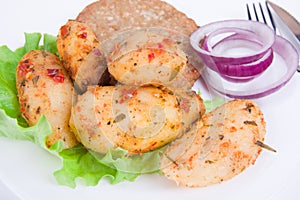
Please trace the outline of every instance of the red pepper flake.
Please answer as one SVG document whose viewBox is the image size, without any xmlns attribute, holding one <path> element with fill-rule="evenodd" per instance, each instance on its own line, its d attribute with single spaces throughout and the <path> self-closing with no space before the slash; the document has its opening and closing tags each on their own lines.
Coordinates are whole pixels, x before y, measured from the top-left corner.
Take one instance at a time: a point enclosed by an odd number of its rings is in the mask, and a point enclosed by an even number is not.
<svg viewBox="0 0 300 200">
<path fill-rule="evenodd" d="M 171 44 L 175 42 L 171 39 L 169 38 L 165 38 L 164 37 L 163 42 L 167 44 Z"/>
<path fill-rule="evenodd" d="M 60 69 L 47 69 L 47 74 L 48 76 L 53 77 L 58 74 L 59 70 Z"/>
<path fill-rule="evenodd" d="M 64 75 L 59 74 L 59 75 L 54 76 L 53 78 L 54 82 L 61 83 L 65 82 L 64 81 Z"/>
<path fill-rule="evenodd" d="M 63 39 L 67 37 L 69 34 L 69 29 L 67 25 L 63 25 L 65 26 L 62 26 L 60 30 L 61 34 L 61 36 Z"/>
<path fill-rule="evenodd" d="M 191 163 L 197 155 L 197 153 L 194 154 L 190 157 L 188 161 Z"/>
<path fill-rule="evenodd" d="M 158 143 L 156 142 L 155 142 L 151 144 L 151 147 L 153 147 Z"/>
<path fill-rule="evenodd" d="M 231 128 L 230 126 L 230 132 L 236 132 L 237 131 L 236 127 L 232 126 Z"/>
<path fill-rule="evenodd" d="M 136 88 L 132 87 L 134 88 L 126 89 L 122 89 L 121 91 L 121 95 L 122 93 L 121 97 L 118 102 L 121 104 L 128 100 L 129 99 L 134 95 L 137 93 Z"/>
<path fill-rule="evenodd" d="M 32 71 L 32 69 L 30 67 L 30 60 L 27 59 L 25 60 L 19 64 L 18 69 L 20 76 L 24 77 L 28 72 Z"/>
<path fill-rule="evenodd" d="M 84 32 L 78 35 L 77 36 L 78 38 L 85 39 L 87 38 L 87 32 Z"/>
<path fill-rule="evenodd" d="M 158 142 L 154 142 L 151 144 L 146 148 L 144 149 L 150 150 L 154 148 L 157 143 Z"/>
<path fill-rule="evenodd" d="M 26 111 L 26 100 L 22 98 L 19 99 L 20 105 L 20 112 L 23 113 Z"/>
<path fill-rule="evenodd" d="M 230 144 L 229 142 L 222 142 L 224 143 L 220 144 L 220 147 L 223 148 L 229 148 Z"/>
<path fill-rule="evenodd" d="M 150 52 L 152 53 L 148 54 L 148 58 L 149 64 L 155 57 L 155 56 L 154 52 Z"/>
<path fill-rule="evenodd" d="M 233 156 L 236 161 L 240 161 L 244 159 L 248 159 L 249 157 L 249 155 L 241 151 L 237 151 L 233 153 Z"/>
<path fill-rule="evenodd" d="M 47 69 L 47 75 L 52 78 L 54 82 L 61 83 L 65 82 L 64 81 L 64 76 L 60 69 Z"/>
<path fill-rule="evenodd" d="M 162 43 L 159 43 L 157 44 L 159 49 L 163 49 L 163 47 L 164 47 Z"/>
<path fill-rule="evenodd" d="M 87 28 L 83 26 L 79 28 L 81 31 L 87 30 L 85 29 Z"/>
</svg>

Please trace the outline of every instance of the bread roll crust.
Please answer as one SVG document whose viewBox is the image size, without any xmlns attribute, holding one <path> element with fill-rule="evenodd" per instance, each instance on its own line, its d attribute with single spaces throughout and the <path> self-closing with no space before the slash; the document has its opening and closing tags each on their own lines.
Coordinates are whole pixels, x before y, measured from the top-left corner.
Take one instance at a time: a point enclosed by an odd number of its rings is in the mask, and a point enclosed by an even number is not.
<svg viewBox="0 0 300 200">
<path fill-rule="evenodd" d="M 183 13 L 179 11 L 171 5 L 160 0 L 153 0 L 149 1 L 139 0 L 99 0 L 89 5 L 81 11 L 77 17 L 77 20 L 85 23 L 94 30 L 99 41 L 104 41 L 116 33 L 139 28 L 160 27 L 170 29 L 184 34 L 189 35 L 198 28 L 197 24 Z"/>
</svg>

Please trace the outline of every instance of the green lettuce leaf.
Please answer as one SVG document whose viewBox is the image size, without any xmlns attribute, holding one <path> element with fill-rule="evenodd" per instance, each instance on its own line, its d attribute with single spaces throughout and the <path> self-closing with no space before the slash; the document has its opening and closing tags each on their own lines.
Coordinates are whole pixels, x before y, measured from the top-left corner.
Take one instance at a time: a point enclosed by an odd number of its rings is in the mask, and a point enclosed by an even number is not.
<svg viewBox="0 0 300 200">
<path fill-rule="evenodd" d="M 225 103 L 226 103 L 226 99 L 223 97 L 219 96 L 215 96 L 211 99 L 205 100 L 203 102 L 206 109 L 206 113 L 210 112 L 211 111 Z M 199 89 L 197 92 L 197 93 L 201 98 L 201 93 Z"/>
<path fill-rule="evenodd" d="M 6 111 L 7 115 L 11 116 L 9 117 L 17 118 L 19 114 L 19 104 L 18 102 L 16 92 L 17 94 L 16 88 L 15 69 L 17 64 L 20 59 L 21 58 L 17 55 L 6 46 L 1 46 L 0 49 L 0 103 L 0 109 L 2 109 Z"/>
<path fill-rule="evenodd" d="M 25 47 L 25 52 L 30 52 L 28 51 L 40 49 L 40 45 L 39 44 L 42 36 L 41 33 L 25 33 L 25 42 L 24 49 Z"/>
<path fill-rule="evenodd" d="M 57 46 L 56 42 L 57 38 L 56 36 L 53 36 L 49 34 L 44 34 L 43 47 L 43 49 L 49 52 L 51 52 L 57 55 L 59 55 L 58 53 Z"/>
<path fill-rule="evenodd" d="M 205 106 L 206 110 L 206 112 L 209 112 L 215 109 L 215 108 L 220 106 L 226 102 L 226 99 L 218 96 L 217 96 L 211 100 L 206 100 L 203 102 Z"/>
<path fill-rule="evenodd" d="M 153 173 L 158 171 L 160 167 L 160 157 L 161 155 L 164 151 L 166 147 L 163 147 L 156 150 L 148 152 L 141 154 L 133 155 L 129 157 L 128 156 L 128 151 L 125 150 L 120 148 L 112 149 L 104 156 L 102 157 L 96 154 L 93 155 L 98 158 L 102 163 L 111 167 L 127 173 L 138 174 L 136 173 L 142 174 Z"/>
<path fill-rule="evenodd" d="M 23 127 L 18 124 L 17 120 L 6 115 L 5 111 L 0 109 L 0 123 L 1 128 L 0 131 L 0 135 L 1 137 L 5 137 L 11 139 L 28 141 L 32 142 L 45 149 L 47 149 L 46 145 L 45 144 L 46 137 L 52 132 L 51 127 L 44 115 L 41 117 L 36 125 L 29 127 Z"/>
<path fill-rule="evenodd" d="M 78 145 L 70 149 L 62 150 L 59 154 L 63 159 L 63 167 L 54 173 L 55 178 L 59 184 L 68 186 L 74 188 L 76 187 L 76 179 L 79 178 L 83 179 L 88 186 L 95 186 L 104 177 L 108 177 L 113 185 L 123 181 L 134 181 L 139 176 L 143 174 L 150 173 L 159 172 L 160 157 L 165 148 L 161 148 L 157 150 L 139 155 L 127 156 L 128 152 L 125 150 L 120 148 L 112 149 L 105 155 L 97 153 L 87 149 L 81 145 Z"/>
</svg>

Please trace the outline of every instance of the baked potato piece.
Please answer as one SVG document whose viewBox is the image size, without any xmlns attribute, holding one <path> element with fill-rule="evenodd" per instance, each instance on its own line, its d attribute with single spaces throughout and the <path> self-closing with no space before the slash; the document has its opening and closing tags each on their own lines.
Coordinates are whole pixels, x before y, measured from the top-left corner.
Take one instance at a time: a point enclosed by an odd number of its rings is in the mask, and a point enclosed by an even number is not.
<svg viewBox="0 0 300 200">
<path fill-rule="evenodd" d="M 76 89 L 80 89 L 83 93 L 88 85 L 97 85 L 103 74 L 108 75 L 104 73 L 107 69 L 106 61 L 100 48 L 99 43 L 93 31 L 87 26 L 83 23 L 73 20 L 69 20 L 66 24 L 61 27 L 58 34 L 57 43 L 57 48 L 64 66 L 67 70 L 72 78 L 75 82 Z"/>
<path fill-rule="evenodd" d="M 108 58 L 108 69 L 114 78 L 123 84 L 132 85 L 157 84 L 161 84 L 177 88 L 190 89 L 199 76 L 199 72 L 189 63 L 187 55 L 181 48 L 179 44 L 183 42 L 176 40 L 175 35 L 173 39 L 170 35 L 157 34 L 155 30 L 137 30 L 130 35 L 126 33 L 122 34 L 127 36 L 121 42 L 117 42 L 114 47 Z M 121 35 L 118 38 L 123 36 Z"/>
<path fill-rule="evenodd" d="M 150 86 L 136 87 L 132 86 L 120 85 L 118 86 L 109 86 L 103 87 L 93 86 L 89 86 L 87 91 L 83 95 L 79 95 L 76 103 L 72 109 L 72 116 L 70 122 L 73 130 L 84 146 L 88 148 L 101 153 L 106 153 L 112 147 L 120 147 L 125 149 L 132 153 L 141 153 L 156 149 L 172 141 L 190 127 L 190 125 L 200 117 L 204 107 L 202 101 L 198 95 L 185 95 L 182 99 L 173 92 L 165 88 Z"/>
<path fill-rule="evenodd" d="M 66 71 L 63 67 L 58 57 L 55 55 L 45 51 L 33 50 L 24 55 L 24 56 L 20 61 L 16 69 L 16 83 L 20 105 L 20 109 L 22 114 L 30 126 L 35 125 L 41 116 L 41 115 L 45 115 L 52 127 L 52 133 L 47 137 L 46 144 L 49 147 L 59 140 L 64 140 L 64 147 L 67 148 L 74 146 L 78 142 L 68 126 L 71 112 L 73 87 L 72 83 Z"/>
<path fill-rule="evenodd" d="M 223 105 L 211 112 L 204 115 L 200 121 L 187 133 L 181 138 L 175 141 L 170 145 L 162 156 L 161 165 L 161 170 L 165 176 L 179 184 L 189 187 L 201 187 L 222 182 L 227 180 L 235 176 L 243 171 L 252 164 L 254 164 L 262 149 L 257 143 L 257 141 L 263 141 L 265 133 L 265 123 L 263 115 L 258 106 L 254 102 L 247 100 L 234 100 Z"/>
</svg>

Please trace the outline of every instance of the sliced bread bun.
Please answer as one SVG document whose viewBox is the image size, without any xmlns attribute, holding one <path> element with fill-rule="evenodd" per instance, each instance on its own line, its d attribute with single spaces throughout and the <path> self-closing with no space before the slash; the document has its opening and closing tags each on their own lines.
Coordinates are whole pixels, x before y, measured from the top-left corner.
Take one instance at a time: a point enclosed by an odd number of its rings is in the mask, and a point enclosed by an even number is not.
<svg viewBox="0 0 300 200">
<path fill-rule="evenodd" d="M 121 32 L 138 28 L 159 27 L 170 29 L 185 34 L 189 36 L 198 26 L 193 20 L 189 18 L 183 13 L 179 11 L 171 5 L 161 0 L 153 0 L 149 1 L 143 0 L 99 0 L 84 8 L 77 17 L 77 20 L 86 23 L 97 34 L 97 38 L 100 42 L 106 40 L 117 32 Z"/>
</svg>

